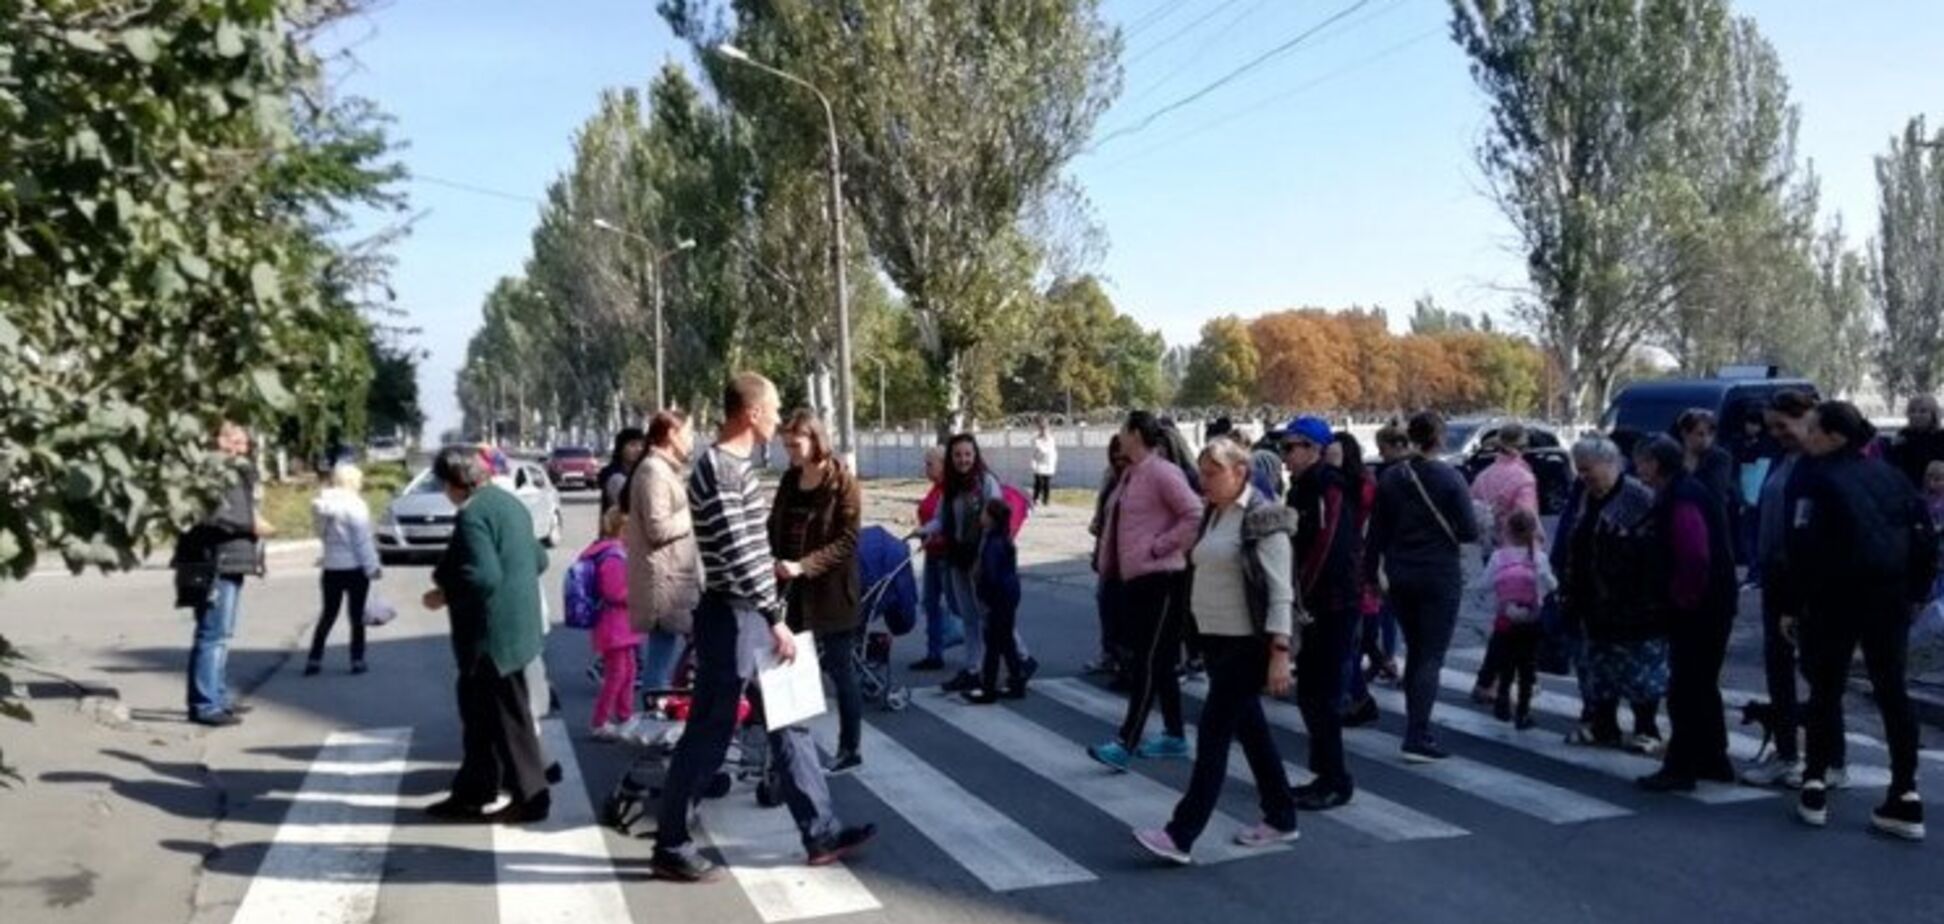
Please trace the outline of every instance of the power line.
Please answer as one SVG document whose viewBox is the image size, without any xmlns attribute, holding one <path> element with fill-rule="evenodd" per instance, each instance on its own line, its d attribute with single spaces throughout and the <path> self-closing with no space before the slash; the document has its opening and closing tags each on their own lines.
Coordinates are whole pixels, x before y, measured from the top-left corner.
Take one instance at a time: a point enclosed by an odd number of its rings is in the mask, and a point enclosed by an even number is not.
<svg viewBox="0 0 1944 924">
<path fill-rule="evenodd" d="M 1209 11 L 1181 28 L 1143 49 L 1125 62 L 1125 66 L 1131 66 L 1186 35 L 1206 22 L 1236 4 L 1239 0 L 1224 0 Z"/>
<path fill-rule="evenodd" d="M 1152 26 L 1169 17 L 1188 5 L 1182 0 L 1162 0 L 1145 13 L 1139 16 L 1129 25 L 1124 38 L 1130 40 Z"/>
<path fill-rule="evenodd" d="M 1155 110 L 1129 127 L 1112 132 L 1094 143 L 1091 148 L 1096 150 L 1113 139 L 1142 131 L 1164 116 L 1191 104 L 1205 97 L 1274 59 L 1298 47 L 1313 36 L 1365 6 L 1372 0 L 1356 0 L 1353 3 L 1291 39 L 1268 50 L 1191 93 Z"/>
<path fill-rule="evenodd" d="M 1434 27 L 1318 77 L 1201 124 L 1102 168 L 1102 172 L 1109 172 L 1185 141 L 1202 135 L 1213 129 L 1304 93 L 1389 57 L 1445 32 L 1444 27 Z"/>
<path fill-rule="evenodd" d="M 412 173 L 408 180 L 489 197 L 544 206 L 546 202 L 536 197 L 503 191 L 468 183 L 440 178 L 423 174 Z"/>
<path fill-rule="evenodd" d="M 1219 29 L 1176 67 L 1127 101 L 1130 105 L 1147 98 L 1202 61 L 1204 56 L 1224 37 L 1238 25 L 1259 10 L 1268 0 L 1256 0 L 1250 6 L 1245 8 Z"/>
</svg>

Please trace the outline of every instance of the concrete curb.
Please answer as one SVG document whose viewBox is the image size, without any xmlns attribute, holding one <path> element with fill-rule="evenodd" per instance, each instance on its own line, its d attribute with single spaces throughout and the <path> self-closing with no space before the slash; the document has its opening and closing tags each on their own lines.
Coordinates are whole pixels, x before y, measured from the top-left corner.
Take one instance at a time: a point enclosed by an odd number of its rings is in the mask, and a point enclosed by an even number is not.
<svg viewBox="0 0 1944 924">
<path fill-rule="evenodd" d="M 267 562 L 286 564 L 321 555 L 323 542 L 317 539 L 277 540 L 266 543 L 265 558 Z M 169 570 L 170 551 L 158 550 L 147 558 L 136 570 L 148 571 Z M 28 575 L 29 579 L 70 576 L 76 576 L 62 564 L 39 567 Z M 96 572 L 84 570 L 80 576 L 85 576 Z"/>
</svg>

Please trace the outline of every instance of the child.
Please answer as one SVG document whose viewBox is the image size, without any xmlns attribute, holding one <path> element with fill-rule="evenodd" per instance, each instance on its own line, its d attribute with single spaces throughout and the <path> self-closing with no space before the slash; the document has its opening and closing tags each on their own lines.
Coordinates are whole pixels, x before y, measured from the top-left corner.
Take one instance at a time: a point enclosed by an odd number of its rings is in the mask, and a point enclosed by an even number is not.
<svg viewBox="0 0 1944 924">
<path fill-rule="evenodd" d="M 995 703 L 999 697 L 997 682 L 999 665 L 1004 660 L 1010 682 L 1006 690 L 1007 697 L 1017 699 L 1025 697 L 1026 682 L 1016 644 L 1016 617 L 1021 594 L 1017 568 L 1016 549 L 1011 540 L 1012 508 L 1002 497 L 987 500 L 981 520 L 983 537 L 974 576 L 975 588 L 980 604 L 986 608 L 984 661 L 982 665 L 981 688 L 963 694 L 970 703 L 984 705 Z"/>
<path fill-rule="evenodd" d="M 1502 721 L 1514 721 L 1511 696 L 1514 677 L 1518 682 L 1516 727 L 1523 730 L 1536 725 L 1531 716 L 1531 701 L 1536 681 L 1536 658 L 1543 631 L 1539 622 L 1541 601 L 1558 587 L 1547 557 L 1540 548 L 1538 519 L 1527 509 L 1514 511 L 1506 522 L 1507 542 L 1492 554 L 1482 580 L 1495 595 L 1494 635 L 1500 640 L 1504 657 L 1497 670 L 1495 716 Z"/>
<path fill-rule="evenodd" d="M 594 651 L 603 664 L 601 686 L 595 702 L 592 719 L 593 735 L 598 740 L 619 740 L 632 732 L 634 684 L 637 667 L 635 656 L 643 637 L 632 629 L 629 615 L 626 554 L 621 541 L 626 515 L 620 507 L 613 507 L 601 516 L 600 535 L 580 556 L 581 560 L 595 560 L 600 615 L 590 635 Z"/>
</svg>

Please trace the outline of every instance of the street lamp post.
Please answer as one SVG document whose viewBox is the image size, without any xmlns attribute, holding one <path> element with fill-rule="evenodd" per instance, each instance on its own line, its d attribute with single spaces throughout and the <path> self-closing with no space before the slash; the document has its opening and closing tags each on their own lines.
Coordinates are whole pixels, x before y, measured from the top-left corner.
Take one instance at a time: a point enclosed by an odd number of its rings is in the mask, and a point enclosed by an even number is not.
<svg viewBox="0 0 1944 924">
<path fill-rule="evenodd" d="M 818 99 L 826 119 L 828 142 L 830 212 L 832 225 L 831 258 L 835 288 L 839 346 L 839 416 L 838 423 L 840 452 L 854 469 L 856 458 L 852 356 L 844 251 L 844 231 L 841 156 L 833 108 L 827 96 L 815 85 L 797 76 L 755 60 L 742 49 L 724 42 L 714 47 L 715 53 L 727 59 L 741 63 L 808 90 Z"/>
<path fill-rule="evenodd" d="M 663 322 L 663 289 L 661 279 L 661 265 L 675 255 L 694 248 L 697 242 L 691 238 L 685 238 L 669 249 L 651 255 L 649 265 L 655 347 L 655 403 L 657 411 L 668 409 L 665 393 L 665 328 Z M 595 218 L 591 221 L 594 227 L 632 239 L 653 248 L 654 242 L 638 234 L 620 227 L 602 218 Z"/>
</svg>

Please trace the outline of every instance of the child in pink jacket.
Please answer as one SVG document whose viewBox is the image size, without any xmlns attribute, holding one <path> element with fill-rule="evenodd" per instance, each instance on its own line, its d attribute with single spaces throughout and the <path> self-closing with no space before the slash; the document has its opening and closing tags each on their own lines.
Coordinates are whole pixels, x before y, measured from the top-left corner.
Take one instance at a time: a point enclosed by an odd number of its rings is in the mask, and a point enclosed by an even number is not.
<svg viewBox="0 0 1944 924">
<path fill-rule="evenodd" d="M 633 717 L 634 684 L 637 668 L 635 653 L 643 637 L 632 629 L 628 605 L 627 559 L 621 540 L 626 514 L 620 507 L 609 510 L 601 519 L 600 537 L 581 553 L 581 560 L 599 559 L 595 570 L 600 601 L 600 616 L 590 634 L 593 650 L 603 663 L 602 685 L 595 701 L 592 718 L 593 734 L 599 740 L 614 740 L 624 736 Z"/>
</svg>

